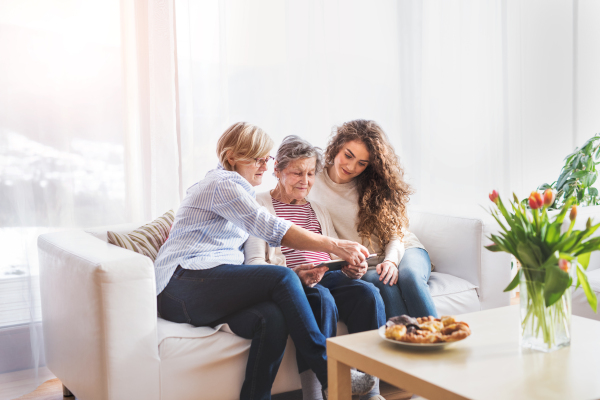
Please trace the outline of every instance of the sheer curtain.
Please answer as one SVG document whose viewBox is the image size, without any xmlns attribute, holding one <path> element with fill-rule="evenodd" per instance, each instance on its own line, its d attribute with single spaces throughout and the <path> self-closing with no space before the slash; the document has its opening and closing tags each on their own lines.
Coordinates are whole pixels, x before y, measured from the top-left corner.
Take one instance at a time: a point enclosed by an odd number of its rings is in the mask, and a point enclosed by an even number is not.
<svg viewBox="0 0 600 400">
<path fill-rule="evenodd" d="M 44 381 L 53 377 L 45 364 L 39 290 L 36 240 L 38 235 L 52 231 L 146 220 L 178 205 L 180 193 L 179 168 L 179 146 L 177 137 L 175 52 L 173 3 L 168 1 L 80 0 L 76 2 L 61 0 L 5 0 L 0 3 L 0 145 L 0 316 L 0 399 L 12 399 L 33 390 Z"/>
<path fill-rule="evenodd" d="M 261 126 L 278 142 L 288 134 L 302 135 L 318 146 L 325 146 L 333 126 L 352 119 L 363 118 L 376 120 L 388 134 L 403 162 L 408 178 L 416 190 L 413 203 L 427 204 L 435 201 L 441 191 L 450 202 L 478 202 L 485 199 L 487 188 L 508 184 L 501 168 L 506 162 L 504 90 L 502 1 L 377 1 L 292 1 L 265 0 L 249 2 L 238 0 L 196 2 L 185 0 L 176 0 L 181 125 L 183 170 L 183 186 L 188 187 L 217 163 L 214 148 L 219 135 L 232 121 L 245 120 Z M 263 191 L 274 185 L 271 179 L 262 184 Z"/>
<path fill-rule="evenodd" d="M 402 150 L 399 128 L 399 102 L 400 62 L 398 25 L 399 11 L 396 1 L 365 2 L 361 1 L 208 1 L 200 2 L 177 0 L 176 4 L 182 153 L 183 188 L 188 187 L 216 165 L 216 141 L 227 126 L 236 121 L 247 121 L 262 126 L 277 143 L 286 135 L 295 134 L 305 137 L 317 145 L 324 147 L 333 126 L 350 119 L 365 118 L 377 120 L 391 135 L 398 149 Z M 273 187 L 273 177 L 268 177 L 258 190 Z"/>
</svg>

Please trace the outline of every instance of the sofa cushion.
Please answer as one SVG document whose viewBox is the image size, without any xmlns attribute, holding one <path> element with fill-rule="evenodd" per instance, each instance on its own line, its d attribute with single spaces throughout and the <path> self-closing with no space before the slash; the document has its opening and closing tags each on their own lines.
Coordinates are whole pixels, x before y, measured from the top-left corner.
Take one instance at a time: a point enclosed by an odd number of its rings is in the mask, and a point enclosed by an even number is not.
<svg viewBox="0 0 600 400">
<path fill-rule="evenodd" d="M 127 234 L 122 234 L 110 231 L 107 232 L 108 243 L 131 250 L 149 257 L 153 262 L 156 258 L 161 247 L 168 238 L 174 219 L 174 211 L 170 210 L 160 217 L 153 221 Z"/>
<path fill-rule="evenodd" d="M 128 223 L 115 225 L 111 225 L 89 228 L 85 229 L 84 231 L 89 234 L 105 242 L 108 242 L 107 232 L 110 231 L 115 232 L 121 234 L 126 234 L 136 229 L 147 222 L 145 221 L 139 221 L 141 222 Z"/>
<path fill-rule="evenodd" d="M 452 275 L 438 272 L 432 272 L 428 284 L 433 300 L 439 315 L 454 315 L 478 311 L 481 310 L 479 299 L 476 286 L 465 280 Z"/>
<path fill-rule="evenodd" d="M 214 328 L 208 327 L 195 327 L 189 324 L 175 323 L 158 318 L 158 339 L 161 364 L 160 377 L 161 399 L 196 400 L 200 392 L 203 398 L 229 400 L 238 399 L 244 376 L 251 341 L 234 335 L 226 324 L 219 325 Z M 295 355 L 295 349 L 290 338 L 272 390 L 273 394 L 300 389 L 300 384 Z M 205 383 L 211 381 L 211 386 Z"/>
</svg>

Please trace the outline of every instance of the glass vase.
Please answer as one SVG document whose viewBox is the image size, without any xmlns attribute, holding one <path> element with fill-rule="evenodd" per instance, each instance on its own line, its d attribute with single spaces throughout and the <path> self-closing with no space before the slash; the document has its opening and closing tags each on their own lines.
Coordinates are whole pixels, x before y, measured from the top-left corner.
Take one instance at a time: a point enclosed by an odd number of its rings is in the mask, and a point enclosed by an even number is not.
<svg viewBox="0 0 600 400">
<path fill-rule="evenodd" d="M 523 272 L 520 281 L 520 305 L 521 327 L 521 346 L 545 352 L 551 352 L 570 345 L 571 333 L 571 287 L 567 288 L 561 298 L 550 307 L 546 307 L 544 299 L 544 283 L 534 280 L 529 280 Z"/>
</svg>

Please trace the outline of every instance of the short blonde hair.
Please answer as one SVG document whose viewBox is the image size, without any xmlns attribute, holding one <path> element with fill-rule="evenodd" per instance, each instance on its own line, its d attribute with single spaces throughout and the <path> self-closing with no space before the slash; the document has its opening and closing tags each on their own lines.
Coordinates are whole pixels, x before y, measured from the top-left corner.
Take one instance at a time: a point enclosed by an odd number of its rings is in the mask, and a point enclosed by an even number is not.
<svg viewBox="0 0 600 400">
<path fill-rule="evenodd" d="M 233 168 L 227 159 L 229 153 L 237 158 L 248 161 L 264 156 L 270 152 L 274 145 L 273 141 L 260 127 L 244 122 L 238 122 L 229 127 L 218 140 L 217 149 L 217 154 L 221 163 L 226 170 L 233 171 Z"/>
</svg>

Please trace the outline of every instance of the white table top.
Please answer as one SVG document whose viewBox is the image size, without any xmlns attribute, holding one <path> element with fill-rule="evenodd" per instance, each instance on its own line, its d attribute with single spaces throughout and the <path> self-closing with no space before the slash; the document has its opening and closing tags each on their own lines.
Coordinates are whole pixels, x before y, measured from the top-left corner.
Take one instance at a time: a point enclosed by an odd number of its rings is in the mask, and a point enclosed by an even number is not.
<svg viewBox="0 0 600 400">
<path fill-rule="evenodd" d="M 382 340 L 376 330 L 328 339 L 328 354 L 342 363 L 363 369 L 371 373 L 376 372 L 380 378 L 430 399 L 438 398 L 449 399 L 559 399 L 563 400 L 600 399 L 600 322 L 576 316 L 572 316 L 572 337 L 570 346 L 550 353 L 521 348 L 519 344 L 519 332 L 520 326 L 518 305 L 461 315 L 457 319 L 468 322 L 472 331 L 471 337 L 445 348 L 433 351 L 420 351 L 410 350 Z"/>
</svg>

